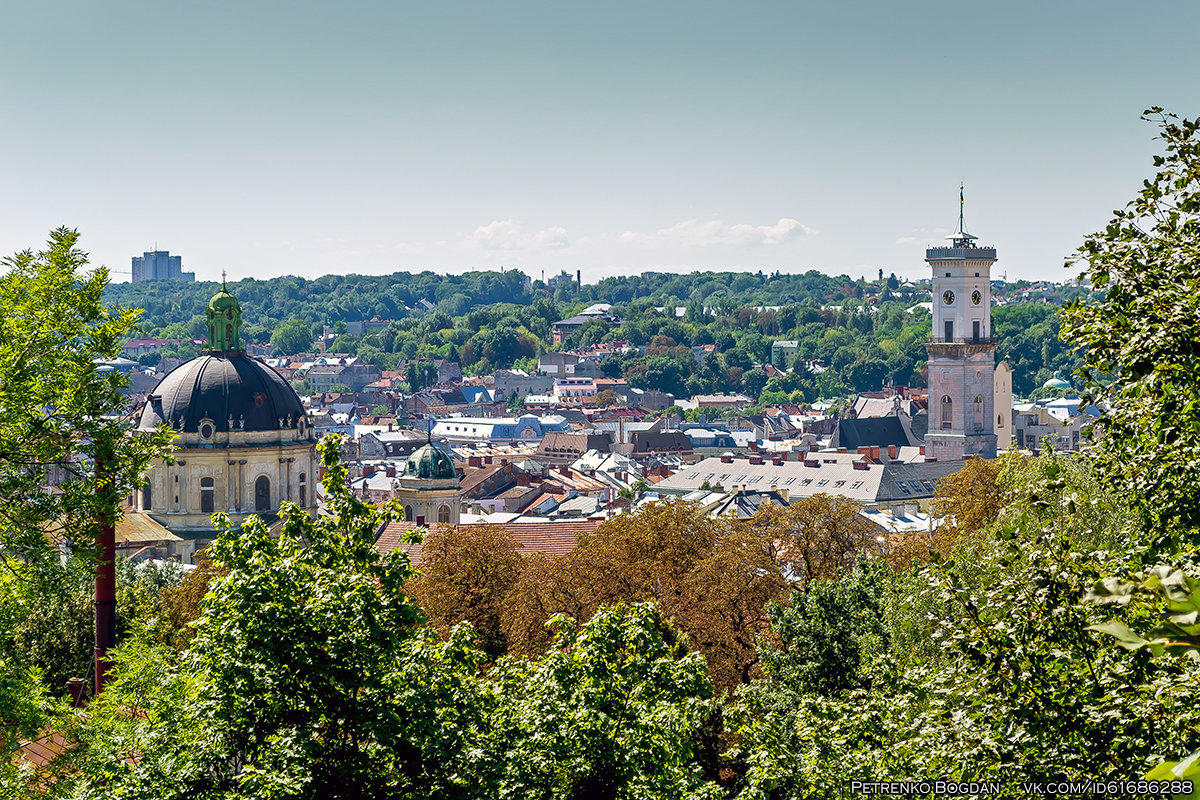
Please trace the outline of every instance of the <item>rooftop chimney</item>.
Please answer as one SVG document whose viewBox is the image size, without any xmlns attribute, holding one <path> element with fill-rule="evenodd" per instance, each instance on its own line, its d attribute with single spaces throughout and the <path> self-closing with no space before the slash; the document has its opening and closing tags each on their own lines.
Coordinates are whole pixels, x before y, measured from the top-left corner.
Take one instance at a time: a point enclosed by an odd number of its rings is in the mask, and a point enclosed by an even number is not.
<svg viewBox="0 0 1200 800">
<path fill-rule="evenodd" d="M 816 468 L 820 468 L 820 461 L 817 459 L 805 459 L 803 463 L 805 467 Z"/>
<path fill-rule="evenodd" d="M 731 463 L 733 459 L 731 454 L 725 453 L 720 458 L 721 463 Z"/>
<path fill-rule="evenodd" d="M 863 460 L 855 460 L 853 463 L 853 468 L 857 470 L 868 470 L 870 466 L 870 462 Z"/>
<path fill-rule="evenodd" d="M 386 468 L 385 473 L 386 477 L 391 478 L 396 477 L 396 469 L 394 465 L 389 464 Z"/>
<path fill-rule="evenodd" d="M 482 466 L 483 461 L 481 457 L 477 455 L 473 455 L 468 457 L 468 466 L 477 468 Z"/>
<path fill-rule="evenodd" d="M 888 445 L 888 459 L 896 459 L 898 455 L 898 447 L 895 445 Z"/>
<path fill-rule="evenodd" d="M 764 463 L 764 458 L 760 455 L 751 455 L 748 459 L 749 463 L 753 465 L 760 465 Z"/>
</svg>

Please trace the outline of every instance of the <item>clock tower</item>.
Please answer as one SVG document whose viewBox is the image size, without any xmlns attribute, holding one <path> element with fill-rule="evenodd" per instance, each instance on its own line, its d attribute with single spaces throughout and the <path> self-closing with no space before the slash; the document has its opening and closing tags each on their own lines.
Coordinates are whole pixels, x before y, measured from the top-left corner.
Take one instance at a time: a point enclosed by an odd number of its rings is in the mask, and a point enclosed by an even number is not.
<svg viewBox="0 0 1200 800">
<path fill-rule="evenodd" d="M 965 232 L 962 213 L 963 198 L 960 186 L 960 216 L 958 230 L 947 237 L 949 246 L 927 248 L 926 261 L 932 267 L 933 315 L 932 339 L 928 344 L 929 424 L 925 439 L 927 456 L 941 460 L 955 460 L 974 455 L 990 458 L 996 457 L 994 390 L 995 348 L 991 331 L 990 270 L 996 259 L 995 247 L 978 247 L 975 236 Z"/>
</svg>

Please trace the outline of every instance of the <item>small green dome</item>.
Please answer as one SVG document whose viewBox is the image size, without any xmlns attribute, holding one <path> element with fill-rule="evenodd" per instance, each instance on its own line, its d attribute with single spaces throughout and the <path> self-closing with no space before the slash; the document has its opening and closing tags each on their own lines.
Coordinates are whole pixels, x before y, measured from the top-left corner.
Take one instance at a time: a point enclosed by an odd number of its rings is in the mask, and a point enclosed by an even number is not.
<svg viewBox="0 0 1200 800">
<path fill-rule="evenodd" d="M 235 296 L 231 293 L 223 286 L 209 301 L 208 308 L 215 312 L 222 313 L 228 310 L 235 310 L 240 311 L 240 305 Z"/>
<path fill-rule="evenodd" d="M 1043 384 L 1043 388 L 1068 389 L 1072 388 L 1071 384 L 1062 378 L 1059 371 L 1055 371 L 1052 377 Z"/>
<path fill-rule="evenodd" d="M 406 461 L 404 472 L 405 477 L 414 477 L 424 479 L 457 479 L 457 473 L 451 456 L 440 445 L 429 443 L 414 451 Z"/>
</svg>

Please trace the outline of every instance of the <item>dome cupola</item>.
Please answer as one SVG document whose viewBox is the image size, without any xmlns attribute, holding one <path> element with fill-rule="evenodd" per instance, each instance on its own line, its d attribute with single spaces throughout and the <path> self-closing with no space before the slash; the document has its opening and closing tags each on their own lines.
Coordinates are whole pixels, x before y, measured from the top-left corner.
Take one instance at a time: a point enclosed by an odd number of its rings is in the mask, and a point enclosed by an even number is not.
<svg viewBox="0 0 1200 800">
<path fill-rule="evenodd" d="M 457 479 L 457 472 L 454 466 L 452 458 L 441 446 L 430 442 L 414 451 L 408 458 L 405 464 L 404 477 L 435 480 L 452 479 Z"/>
<path fill-rule="evenodd" d="M 241 308 L 235 296 L 229 292 L 223 280 L 222 287 L 209 301 L 206 312 L 209 333 L 208 340 L 208 351 L 214 353 L 241 353 L 240 340 Z"/>
<path fill-rule="evenodd" d="M 1060 371 L 1055 371 L 1052 377 L 1043 384 L 1043 388 L 1062 389 L 1071 389 L 1072 385 L 1067 381 L 1061 377 Z"/>
</svg>

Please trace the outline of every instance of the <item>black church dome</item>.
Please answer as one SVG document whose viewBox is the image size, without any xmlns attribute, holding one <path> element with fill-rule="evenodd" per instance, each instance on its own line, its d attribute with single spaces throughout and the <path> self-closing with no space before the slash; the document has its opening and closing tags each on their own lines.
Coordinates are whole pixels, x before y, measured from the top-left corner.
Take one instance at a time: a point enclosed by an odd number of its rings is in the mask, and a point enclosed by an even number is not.
<svg viewBox="0 0 1200 800">
<path fill-rule="evenodd" d="M 282 418 L 286 427 L 294 427 L 305 412 L 300 398 L 285 379 L 270 367 L 242 353 L 203 354 L 184 363 L 164 377 L 148 397 L 138 429 L 150 430 L 163 421 L 181 433 L 197 433 L 202 419 L 212 420 L 215 431 L 229 431 L 231 418 L 234 431 L 272 431 L 280 429 Z"/>
</svg>

